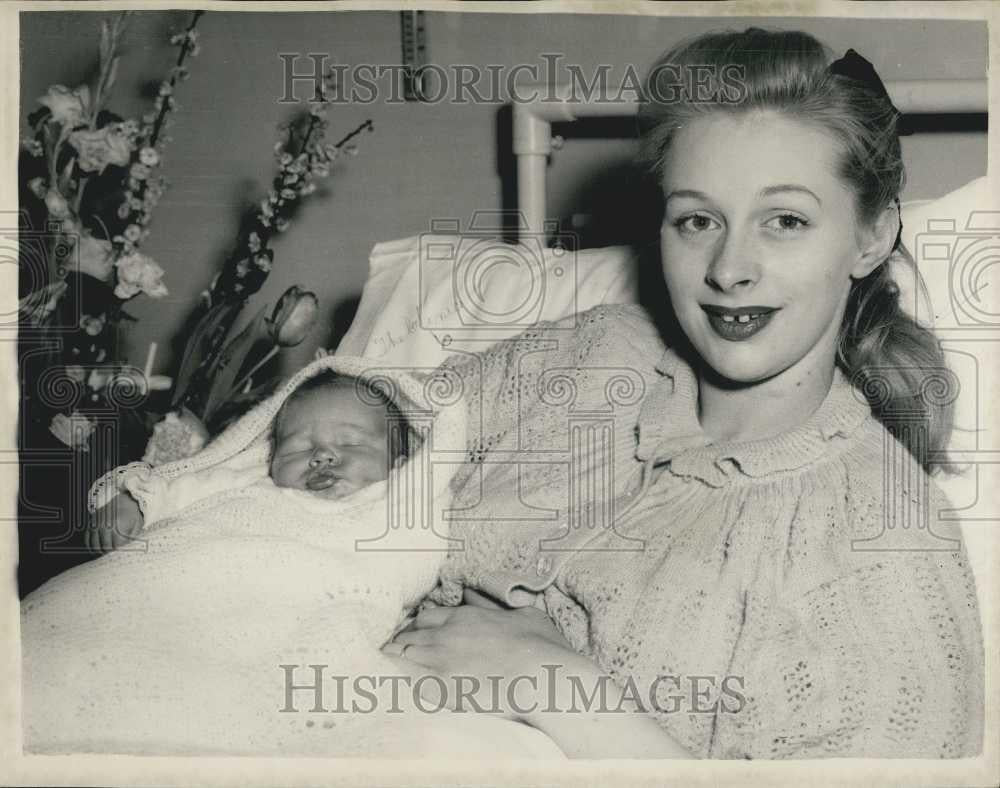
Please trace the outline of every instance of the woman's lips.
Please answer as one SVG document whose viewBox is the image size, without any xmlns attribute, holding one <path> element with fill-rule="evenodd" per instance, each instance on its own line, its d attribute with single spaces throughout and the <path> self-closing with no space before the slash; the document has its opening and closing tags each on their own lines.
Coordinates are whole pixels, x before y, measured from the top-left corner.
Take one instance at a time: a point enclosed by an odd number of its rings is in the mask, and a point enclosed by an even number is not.
<svg viewBox="0 0 1000 788">
<path fill-rule="evenodd" d="M 749 339 L 764 328 L 770 321 L 777 309 L 770 307 L 753 305 L 744 307 L 735 308 L 704 304 L 701 306 L 708 316 L 709 322 L 714 331 L 722 338 L 729 341 L 743 341 Z"/>
</svg>

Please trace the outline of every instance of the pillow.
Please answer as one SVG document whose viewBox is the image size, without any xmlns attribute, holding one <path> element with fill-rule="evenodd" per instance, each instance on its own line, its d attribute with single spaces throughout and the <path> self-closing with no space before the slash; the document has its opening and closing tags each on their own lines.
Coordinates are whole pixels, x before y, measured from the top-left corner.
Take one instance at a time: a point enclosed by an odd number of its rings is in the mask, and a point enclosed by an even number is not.
<svg viewBox="0 0 1000 788">
<path fill-rule="evenodd" d="M 517 335 L 539 321 L 556 321 L 569 331 L 576 327 L 575 314 L 602 303 L 631 302 L 637 300 L 637 277 L 631 249 L 623 246 L 577 251 L 543 248 L 540 243 L 508 244 L 486 236 L 425 234 L 377 244 L 370 255 L 370 271 L 354 321 L 339 345 L 336 354 L 364 355 L 388 363 L 405 363 L 414 367 L 433 368 L 457 350 L 479 351 L 500 340 Z"/>
<path fill-rule="evenodd" d="M 994 273 L 1000 270 L 1000 210 L 984 176 L 939 199 L 907 203 L 902 206 L 903 243 L 915 261 L 923 287 L 911 266 L 896 266 L 903 307 L 922 324 L 933 328 L 939 337 L 951 375 L 952 396 L 956 396 L 954 429 L 948 449 L 962 471 L 959 475 L 940 474 L 935 480 L 946 494 L 953 509 L 941 518 L 960 521 L 975 575 L 983 578 L 991 549 L 990 530 L 996 527 L 997 510 L 990 457 L 1000 445 L 991 406 L 998 383 L 995 344 L 1000 326 L 1000 278 Z"/>
</svg>

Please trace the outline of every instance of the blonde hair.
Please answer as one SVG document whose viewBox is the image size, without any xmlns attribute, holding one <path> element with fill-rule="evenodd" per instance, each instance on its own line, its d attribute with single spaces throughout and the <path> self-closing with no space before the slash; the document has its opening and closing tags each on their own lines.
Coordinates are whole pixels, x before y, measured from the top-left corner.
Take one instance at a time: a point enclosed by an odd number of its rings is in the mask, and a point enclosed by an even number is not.
<svg viewBox="0 0 1000 788">
<path fill-rule="evenodd" d="M 654 64 L 646 78 L 639 114 L 641 136 L 640 161 L 662 181 L 664 160 L 675 133 L 696 118 L 718 112 L 741 113 L 762 108 L 786 113 L 802 122 L 816 125 L 837 140 L 841 151 L 838 176 L 855 194 L 855 210 L 859 223 L 870 225 L 898 200 L 906 178 L 898 134 L 899 114 L 877 81 L 854 78 L 829 70 L 833 55 L 821 43 L 807 33 L 750 28 L 744 31 L 706 34 L 671 49 Z M 942 456 L 951 434 L 954 396 L 941 396 L 942 381 L 952 381 L 939 342 L 932 332 L 917 324 L 901 307 L 899 291 L 886 259 L 868 277 L 853 280 L 838 338 L 837 363 L 854 385 L 866 396 L 876 418 L 890 427 L 897 417 L 905 417 L 907 425 L 922 424 L 923 430 L 903 429 L 893 434 L 926 469 L 949 468 L 945 461 L 928 459 Z M 913 260 L 898 246 L 890 256 L 913 267 Z M 684 77 L 696 72 L 697 81 Z"/>
</svg>

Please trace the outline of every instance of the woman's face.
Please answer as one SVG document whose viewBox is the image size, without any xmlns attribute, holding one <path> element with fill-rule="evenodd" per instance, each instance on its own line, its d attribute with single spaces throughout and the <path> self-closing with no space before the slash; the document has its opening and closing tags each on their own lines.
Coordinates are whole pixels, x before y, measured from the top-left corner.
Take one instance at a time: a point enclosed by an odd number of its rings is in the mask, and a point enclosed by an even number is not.
<svg viewBox="0 0 1000 788">
<path fill-rule="evenodd" d="M 702 117 L 677 132 L 668 151 L 664 172 L 665 216 L 660 234 L 665 277 L 672 303 L 683 330 L 702 359 L 723 379 L 736 383 L 756 383 L 787 372 L 798 386 L 806 376 L 833 370 L 838 332 L 852 276 L 866 275 L 873 267 L 861 250 L 852 193 L 836 174 L 838 147 L 832 138 L 815 128 L 771 111 L 733 115 L 720 112 Z"/>
</svg>

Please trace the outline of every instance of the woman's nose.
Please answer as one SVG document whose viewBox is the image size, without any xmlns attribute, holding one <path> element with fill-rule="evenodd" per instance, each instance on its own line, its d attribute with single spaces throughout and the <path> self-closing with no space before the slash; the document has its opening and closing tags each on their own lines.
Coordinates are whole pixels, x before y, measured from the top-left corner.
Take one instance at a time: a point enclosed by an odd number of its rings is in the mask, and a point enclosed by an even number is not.
<svg viewBox="0 0 1000 788">
<path fill-rule="evenodd" d="M 313 468 L 325 465 L 337 465 L 341 461 L 339 456 L 331 447 L 320 447 L 315 449 L 308 465 Z"/>
<path fill-rule="evenodd" d="M 726 291 L 752 285 L 759 280 L 760 270 L 756 260 L 756 254 L 751 244 L 744 243 L 734 234 L 728 236 L 723 240 L 709 264 L 705 280 L 714 290 Z"/>
</svg>

